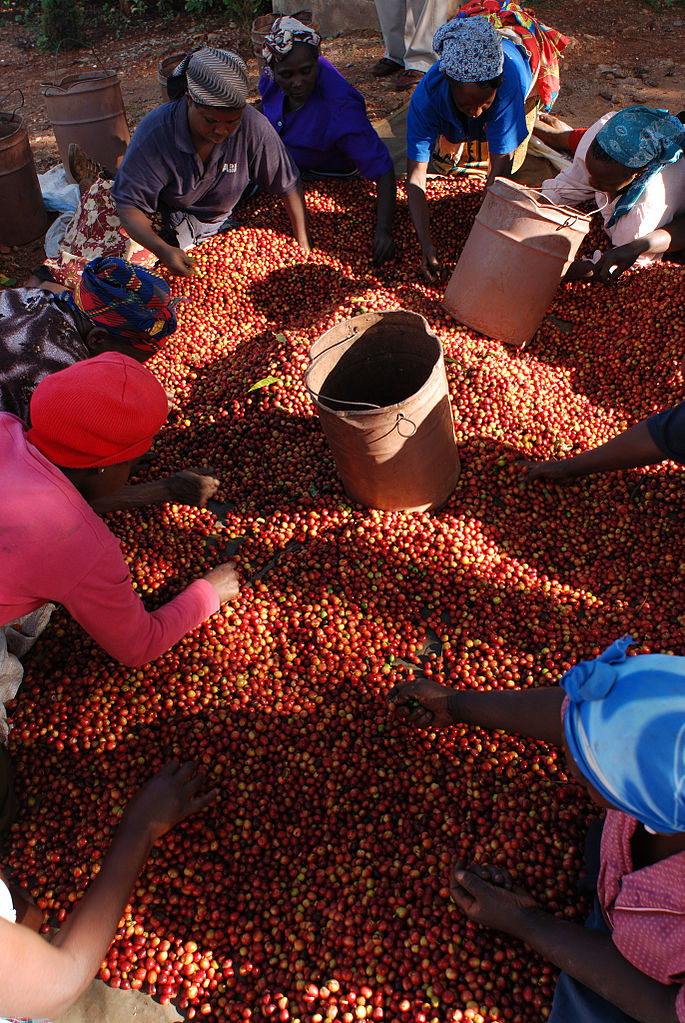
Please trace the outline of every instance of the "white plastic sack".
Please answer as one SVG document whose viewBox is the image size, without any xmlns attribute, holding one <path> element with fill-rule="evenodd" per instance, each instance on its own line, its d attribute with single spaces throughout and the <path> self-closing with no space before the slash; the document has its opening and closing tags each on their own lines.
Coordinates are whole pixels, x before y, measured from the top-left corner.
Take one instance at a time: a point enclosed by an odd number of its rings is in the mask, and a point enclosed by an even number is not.
<svg viewBox="0 0 685 1023">
<path fill-rule="evenodd" d="M 74 216 L 73 212 L 64 212 L 49 227 L 44 240 L 44 245 L 46 257 L 51 258 L 58 258 L 60 254 L 60 247 L 66 232 Z"/>
<path fill-rule="evenodd" d="M 59 163 L 43 174 L 38 175 L 38 178 L 45 207 L 49 211 L 62 213 L 67 211 L 72 213 L 77 209 L 80 199 L 80 190 L 78 185 L 67 180 L 66 174 L 63 164 Z"/>
</svg>

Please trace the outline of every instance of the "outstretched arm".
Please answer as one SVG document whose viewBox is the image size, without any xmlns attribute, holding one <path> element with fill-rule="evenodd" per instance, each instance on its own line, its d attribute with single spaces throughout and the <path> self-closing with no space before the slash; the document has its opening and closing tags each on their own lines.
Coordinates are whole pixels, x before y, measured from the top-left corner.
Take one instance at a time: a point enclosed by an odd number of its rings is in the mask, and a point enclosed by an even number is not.
<svg viewBox="0 0 685 1023">
<path fill-rule="evenodd" d="M 511 890 L 483 879 L 484 868 L 462 869 L 459 864 L 453 873 L 450 890 L 453 901 L 471 920 L 517 937 L 569 975 L 641 1023 L 679 1023 L 675 1005 L 679 986 L 663 984 L 645 975 L 622 956 L 608 935 L 589 930 L 551 915 L 542 910 L 526 892 L 519 888 Z"/>
<path fill-rule="evenodd" d="M 396 199 L 396 182 L 394 170 L 392 167 L 376 181 L 377 194 L 377 218 L 373 249 L 373 260 L 376 265 L 380 265 L 395 254 L 395 247 L 392 235 L 392 230 Z"/>
<path fill-rule="evenodd" d="M 309 252 L 312 247 L 308 232 L 307 214 L 302 183 L 299 182 L 297 189 L 282 197 L 291 223 L 295 239 L 304 251 Z"/>
<path fill-rule="evenodd" d="M 523 462 L 522 467 L 525 472 L 525 480 L 533 480 L 541 477 L 562 481 L 569 480 L 582 476 L 596 473 L 647 466 L 662 462 L 666 457 L 652 438 L 645 419 L 601 446 L 567 459 L 557 461 Z"/>
<path fill-rule="evenodd" d="M 508 153 L 506 154 L 490 154 L 490 166 L 488 175 L 485 186 L 487 188 L 492 184 L 496 177 L 510 178 L 512 172 L 514 153 Z"/>
<path fill-rule="evenodd" d="M 217 795 L 216 791 L 199 796 L 204 778 L 196 772 L 196 764 L 171 762 L 141 789 L 128 806 L 99 873 L 51 944 L 26 927 L 0 919 L 0 1010 L 4 1015 L 36 1018 L 61 1014 L 76 1000 L 92 980 L 110 944 L 137 877 L 155 842 L 178 822 L 208 805 Z"/>
<path fill-rule="evenodd" d="M 418 162 L 407 158 L 407 197 L 410 214 L 422 251 L 421 274 L 428 283 L 435 283 L 439 280 L 441 268 L 436 256 L 430 234 L 430 219 L 426 194 L 426 186 L 428 162 Z"/>
<path fill-rule="evenodd" d="M 390 692 L 388 701 L 396 717 L 402 721 L 423 728 L 440 728 L 461 723 L 479 726 L 488 729 L 508 731 L 559 746 L 562 742 L 561 708 L 564 696 L 563 690 L 558 686 L 511 691 L 466 691 L 456 690 L 427 679 L 414 679 L 398 683 Z"/>
<path fill-rule="evenodd" d="M 117 212 L 123 227 L 129 236 L 157 256 L 161 263 L 173 274 L 179 276 L 191 276 L 195 274 L 195 261 L 180 248 L 169 245 L 154 231 L 149 217 L 139 209 L 133 207 L 117 206 Z"/>
</svg>

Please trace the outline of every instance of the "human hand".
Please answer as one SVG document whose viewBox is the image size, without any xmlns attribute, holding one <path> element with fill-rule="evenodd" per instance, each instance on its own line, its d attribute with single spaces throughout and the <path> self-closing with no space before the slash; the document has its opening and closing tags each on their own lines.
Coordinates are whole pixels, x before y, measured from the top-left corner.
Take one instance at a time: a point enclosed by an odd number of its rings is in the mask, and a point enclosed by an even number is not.
<svg viewBox="0 0 685 1023">
<path fill-rule="evenodd" d="M 580 259 L 574 261 L 569 268 L 563 278 L 563 282 L 573 282 L 581 280 L 589 280 L 593 278 L 595 274 L 595 264 L 588 260 Z"/>
<path fill-rule="evenodd" d="M 453 690 L 429 679 L 416 679 L 402 681 L 395 685 L 388 695 L 387 700 L 393 716 L 402 722 L 421 728 L 444 728 L 455 724 L 455 720 L 450 712 L 448 704 L 451 697 L 457 696 Z"/>
<path fill-rule="evenodd" d="M 474 866 L 467 870 L 463 865 L 463 861 L 459 861 L 455 864 L 450 883 L 450 895 L 452 900 L 467 917 L 477 923 L 515 935 L 519 933 L 525 914 L 537 908 L 537 903 L 524 889 L 513 885 L 507 872 L 487 864 Z M 502 883 L 498 883 L 497 878 L 502 878 Z"/>
<path fill-rule="evenodd" d="M 422 258 L 421 267 L 421 274 L 424 280 L 430 284 L 436 284 L 441 280 L 443 273 L 443 268 L 434 254 L 424 254 Z"/>
<path fill-rule="evenodd" d="M 640 256 L 640 252 L 633 243 L 627 243 L 604 253 L 594 266 L 594 279 L 604 283 L 617 281 L 624 272 L 631 267 Z"/>
<path fill-rule="evenodd" d="M 374 238 L 372 258 L 374 265 L 379 266 L 395 255 L 395 244 L 390 232 L 377 228 Z"/>
<path fill-rule="evenodd" d="M 205 507 L 207 503 L 216 493 L 220 484 L 219 480 L 212 475 L 210 470 L 195 469 L 186 469 L 178 472 L 165 480 L 169 501 L 196 507 Z"/>
<path fill-rule="evenodd" d="M 126 822 L 147 832 L 153 844 L 179 822 L 203 809 L 216 799 L 219 790 L 213 789 L 202 795 L 198 794 L 206 781 L 204 773 L 199 770 L 196 762 L 190 761 L 182 764 L 177 760 L 172 760 L 139 789 L 127 806 L 124 816 Z"/>
<path fill-rule="evenodd" d="M 569 470 L 569 464 L 568 460 L 529 461 L 524 460 L 517 463 L 517 465 L 521 471 L 525 482 L 530 482 L 536 479 L 546 479 L 561 482 L 572 479 L 574 474 Z"/>
<path fill-rule="evenodd" d="M 197 265 L 194 259 L 188 254 L 179 248 L 168 245 L 160 256 L 160 260 L 173 275 L 186 277 L 191 276 L 195 276 L 197 272 Z"/>
<path fill-rule="evenodd" d="M 239 593 L 239 580 L 233 562 L 228 562 L 215 567 L 202 577 L 215 588 L 219 597 L 221 603 L 231 601 L 236 599 Z"/>
</svg>

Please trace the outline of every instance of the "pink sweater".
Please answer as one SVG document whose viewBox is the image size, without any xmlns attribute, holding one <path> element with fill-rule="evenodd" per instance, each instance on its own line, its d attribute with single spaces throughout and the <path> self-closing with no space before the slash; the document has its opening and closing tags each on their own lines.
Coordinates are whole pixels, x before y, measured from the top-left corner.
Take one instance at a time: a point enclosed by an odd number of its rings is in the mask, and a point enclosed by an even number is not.
<svg viewBox="0 0 685 1023">
<path fill-rule="evenodd" d="M 27 441 L 25 425 L 14 416 L 0 412 L 0 623 L 8 624 L 50 600 L 64 605 L 78 622 L 112 657 L 133 668 L 155 659 L 220 607 L 215 587 L 203 580 L 195 581 L 171 601 L 150 614 L 132 588 L 130 574 L 117 540 L 62 472 Z"/>
</svg>

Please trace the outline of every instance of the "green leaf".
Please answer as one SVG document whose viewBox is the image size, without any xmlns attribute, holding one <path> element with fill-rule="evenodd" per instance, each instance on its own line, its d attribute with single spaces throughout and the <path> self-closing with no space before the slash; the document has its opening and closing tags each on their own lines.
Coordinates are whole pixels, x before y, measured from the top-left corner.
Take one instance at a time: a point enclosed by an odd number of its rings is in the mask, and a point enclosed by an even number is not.
<svg viewBox="0 0 685 1023">
<path fill-rule="evenodd" d="M 261 379 L 252 385 L 248 389 L 248 393 L 264 387 L 268 386 L 272 384 L 278 384 L 282 381 L 275 377 L 271 375 Z"/>
<path fill-rule="evenodd" d="M 7 287 L 11 287 L 15 286 L 17 282 L 16 278 L 0 275 L 0 286 Z"/>
</svg>

